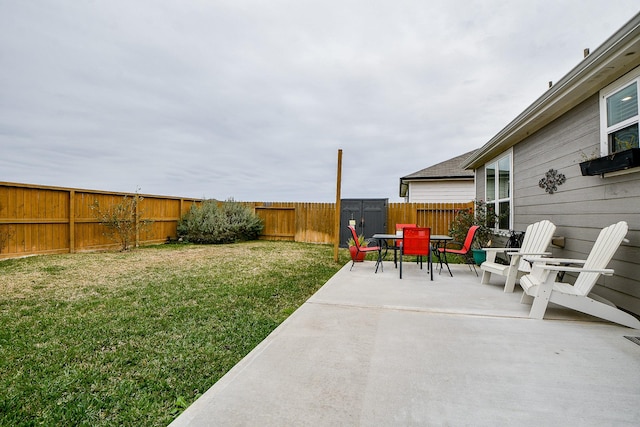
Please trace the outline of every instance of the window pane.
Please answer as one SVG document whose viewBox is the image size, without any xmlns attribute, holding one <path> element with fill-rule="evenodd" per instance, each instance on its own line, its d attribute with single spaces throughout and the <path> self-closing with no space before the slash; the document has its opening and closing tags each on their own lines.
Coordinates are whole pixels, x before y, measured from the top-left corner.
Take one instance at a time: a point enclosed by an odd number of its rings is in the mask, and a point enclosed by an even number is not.
<svg viewBox="0 0 640 427">
<path fill-rule="evenodd" d="M 499 199 L 509 198 L 510 182 L 510 166 L 509 157 L 505 157 L 499 161 L 498 165 L 499 175 Z"/>
<path fill-rule="evenodd" d="M 494 218 L 494 221 L 497 216 L 495 203 L 487 203 L 486 206 L 487 216 L 487 220 L 486 227 L 492 228 L 492 229 L 496 227 L 497 226 L 496 222 L 493 222 L 489 221 L 490 218 Z"/>
<path fill-rule="evenodd" d="M 492 163 L 486 167 L 486 193 L 487 201 L 495 200 L 495 170 L 496 164 Z"/>
<path fill-rule="evenodd" d="M 611 152 L 615 152 L 622 151 L 632 148 L 639 148 L 638 137 L 639 136 L 638 129 L 638 123 L 609 134 L 609 139 L 611 148 Z"/>
<path fill-rule="evenodd" d="M 611 96 L 607 98 L 607 126 L 611 126 L 638 115 L 637 83 L 635 82 Z"/>
<path fill-rule="evenodd" d="M 510 203 L 507 201 L 499 203 L 499 229 L 505 230 L 509 230 L 510 218 L 510 211 L 509 209 Z"/>
</svg>

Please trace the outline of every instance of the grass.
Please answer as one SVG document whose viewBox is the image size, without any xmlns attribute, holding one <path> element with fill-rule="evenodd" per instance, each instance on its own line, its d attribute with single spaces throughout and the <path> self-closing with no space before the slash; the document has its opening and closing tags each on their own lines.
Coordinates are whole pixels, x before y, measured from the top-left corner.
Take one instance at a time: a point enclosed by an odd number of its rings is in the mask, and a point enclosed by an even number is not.
<svg viewBox="0 0 640 427">
<path fill-rule="evenodd" d="M 131 252 L 40 256 L 0 262 L 0 425 L 22 426 L 35 425 L 167 425 L 261 341 L 348 261 L 346 250 L 341 250 L 341 264 L 334 264 L 332 246 L 279 242 L 255 241 L 241 244 L 207 246 L 167 245 L 144 248 Z"/>
</svg>

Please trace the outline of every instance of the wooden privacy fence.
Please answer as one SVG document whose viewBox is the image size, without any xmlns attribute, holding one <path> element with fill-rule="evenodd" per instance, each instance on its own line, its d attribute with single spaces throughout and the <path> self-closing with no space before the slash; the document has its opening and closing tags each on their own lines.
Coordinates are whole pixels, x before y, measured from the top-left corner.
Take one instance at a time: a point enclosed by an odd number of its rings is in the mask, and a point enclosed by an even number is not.
<svg viewBox="0 0 640 427">
<path fill-rule="evenodd" d="M 253 208 L 258 216 L 263 220 L 264 228 L 259 238 L 266 240 L 284 240 L 313 243 L 333 243 L 333 232 L 335 213 L 335 203 L 310 203 L 288 202 L 269 203 L 259 202 L 248 202 L 244 204 Z"/>
<path fill-rule="evenodd" d="M 124 195 L 134 197 L 135 193 L 119 193 L 0 182 L 0 258 L 4 258 L 37 254 L 50 254 L 100 250 L 118 248 L 119 244 L 104 235 L 105 228 L 96 217 L 91 205 L 97 202 L 101 209 L 122 203 Z M 153 221 L 152 225 L 137 236 L 136 244 L 150 244 L 164 242 L 169 237 L 175 238 L 177 222 L 182 215 L 187 212 L 193 202 L 199 204 L 200 200 L 159 196 L 141 195 L 144 199 L 138 204 L 139 216 Z"/>
<path fill-rule="evenodd" d="M 431 234 L 442 234 L 446 235 L 449 233 L 450 225 L 458 211 L 462 209 L 474 209 L 474 201 L 466 203 L 390 203 L 388 206 L 387 229 L 387 233 L 395 233 L 395 224 L 416 224 L 421 227 L 431 227 Z"/>
<path fill-rule="evenodd" d="M 5 258 L 37 254 L 69 253 L 119 248 L 119 244 L 104 235 L 105 227 L 100 224 L 90 206 L 97 201 L 102 209 L 122 202 L 124 196 L 133 197 L 136 193 L 120 193 L 0 182 L 0 258 Z M 261 202 L 242 202 L 247 206 L 251 207 L 264 223 L 264 228 L 259 238 L 267 240 L 283 240 L 313 243 L 333 243 L 335 203 Z M 139 216 L 153 221 L 151 227 L 141 232 L 135 243 L 143 245 L 166 242 L 167 238 L 175 239 L 177 224 L 181 216 L 187 212 L 193 203 L 201 203 L 202 199 L 194 199 L 149 195 L 141 195 L 144 199 L 138 204 Z M 446 234 L 457 209 L 473 208 L 473 202 L 465 203 L 388 203 L 386 232 L 394 233 L 396 223 L 412 223 L 432 227 L 432 234 Z"/>
<path fill-rule="evenodd" d="M 333 233 L 335 214 L 335 203 L 276 203 L 246 202 L 245 205 L 252 207 L 264 223 L 264 228 L 260 236 L 263 240 L 285 240 L 314 243 L 334 243 Z M 387 207 L 387 230 L 380 230 L 389 233 L 395 233 L 395 223 L 414 223 L 420 226 L 431 227 L 433 234 L 448 234 L 450 224 L 458 210 L 469 208 L 473 209 L 474 204 L 472 200 L 468 203 L 390 203 Z"/>
</svg>

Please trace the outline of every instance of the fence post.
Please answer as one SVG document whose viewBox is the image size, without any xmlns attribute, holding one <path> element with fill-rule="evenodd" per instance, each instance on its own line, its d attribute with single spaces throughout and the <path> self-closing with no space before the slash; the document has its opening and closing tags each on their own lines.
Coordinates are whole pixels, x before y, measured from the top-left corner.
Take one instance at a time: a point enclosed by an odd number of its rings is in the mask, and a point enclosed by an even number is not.
<svg viewBox="0 0 640 427">
<path fill-rule="evenodd" d="M 69 190 L 69 204 L 68 208 L 69 214 L 69 253 L 75 253 L 75 190 Z"/>
<path fill-rule="evenodd" d="M 341 198 L 341 180 L 342 158 L 342 149 L 338 149 L 337 173 L 336 196 L 336 209 L 334 217 L 334 262 L 338 263 L 339 255 L 340 233 L 340 220 Z"/>
<path fill-rule="evenodd" d="M 140 199 L 138 194 L 137 191 L 134 197 L 134 205 L 135 237 L 135 248 L 139 248 L 140 236 L 139 215 L 139 203 Z"/>
</svg>

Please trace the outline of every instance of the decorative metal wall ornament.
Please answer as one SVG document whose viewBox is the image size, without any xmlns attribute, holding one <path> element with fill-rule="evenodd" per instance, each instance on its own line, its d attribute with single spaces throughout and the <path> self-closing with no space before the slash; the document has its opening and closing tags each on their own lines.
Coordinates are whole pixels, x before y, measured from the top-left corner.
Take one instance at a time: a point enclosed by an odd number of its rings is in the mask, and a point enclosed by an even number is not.
<svg viewBox="0 0 640 427">
<path fill-rule="evenodd" d="M 544 178 L 539 181 L 539 187 L 545 189 L 546 193 L 552 194 L 557 191 L 557 187 L 565 182 L 566 178 L 564 174 L 560 173 L 553 169 L 549 169 L 546 173 Z"/>
</svg>

